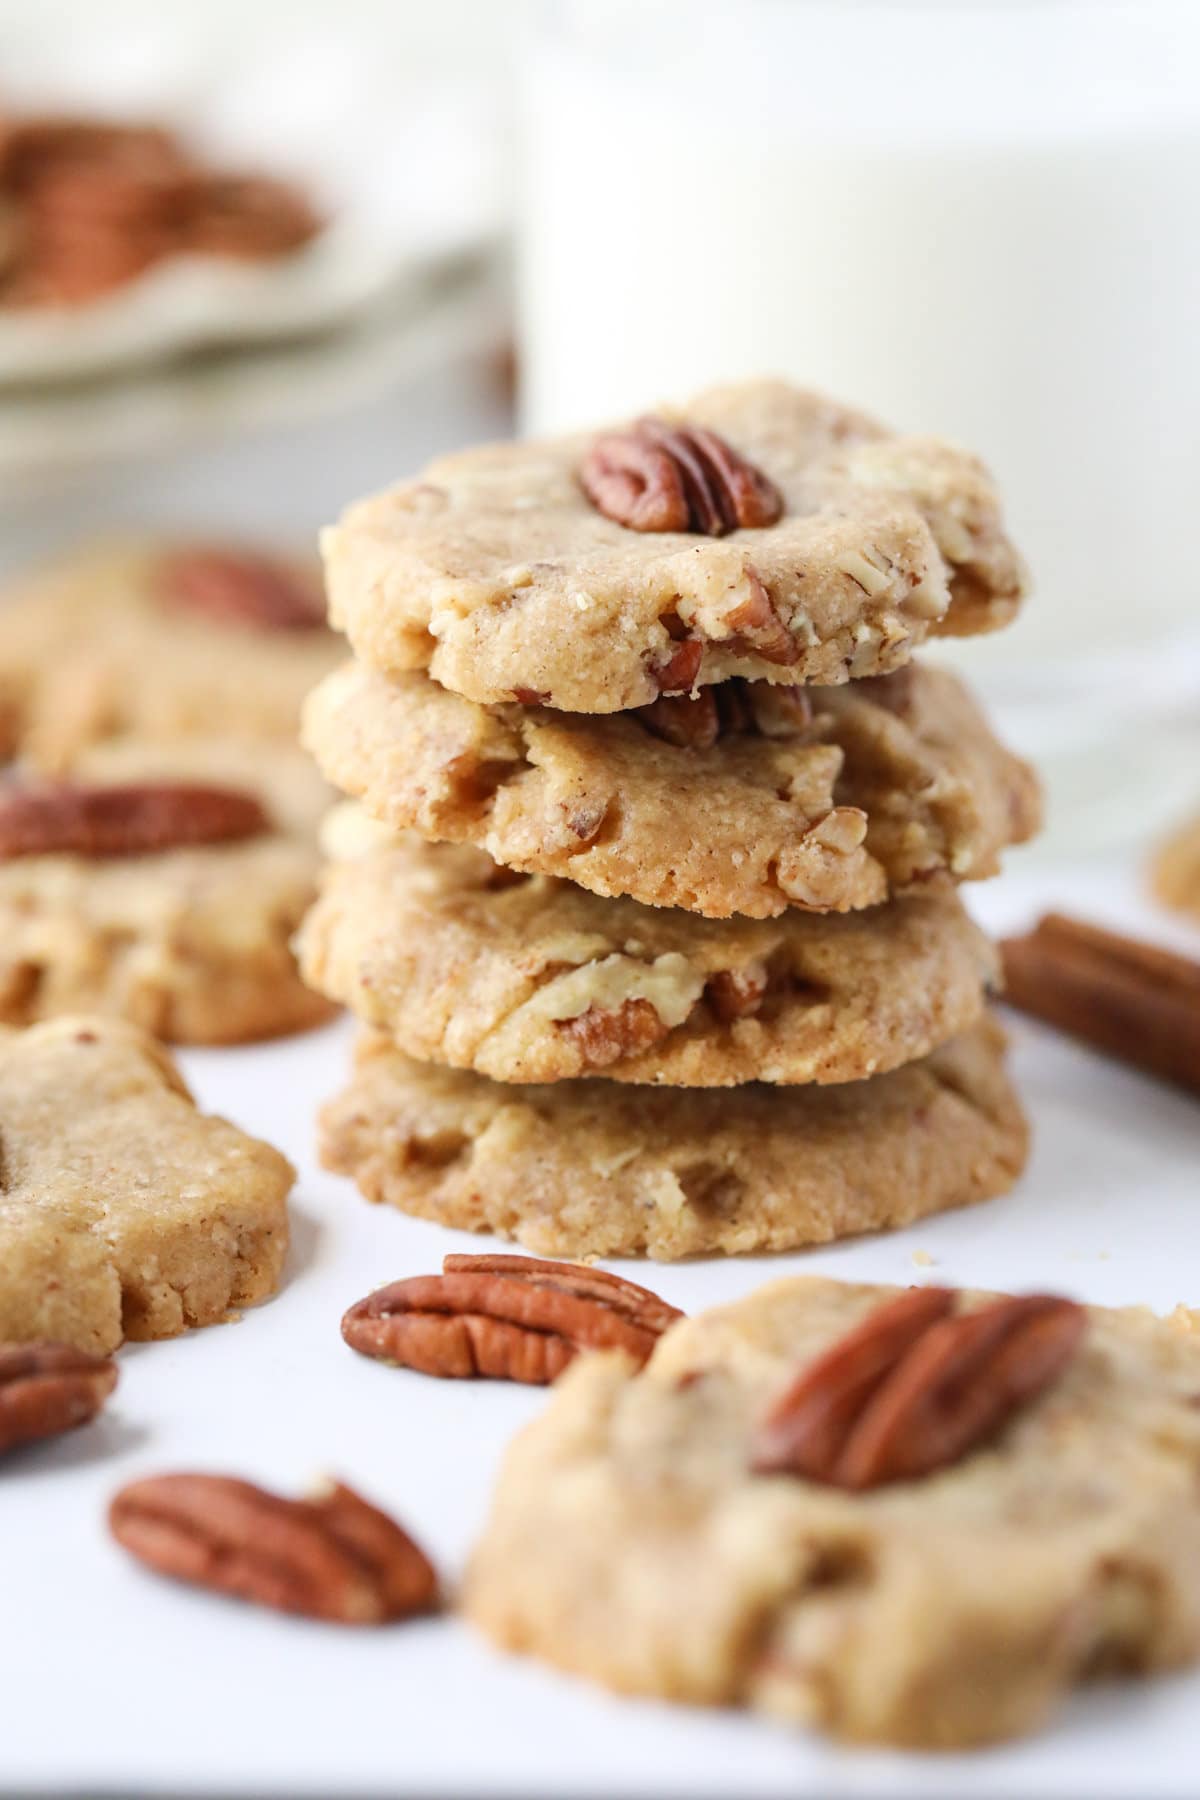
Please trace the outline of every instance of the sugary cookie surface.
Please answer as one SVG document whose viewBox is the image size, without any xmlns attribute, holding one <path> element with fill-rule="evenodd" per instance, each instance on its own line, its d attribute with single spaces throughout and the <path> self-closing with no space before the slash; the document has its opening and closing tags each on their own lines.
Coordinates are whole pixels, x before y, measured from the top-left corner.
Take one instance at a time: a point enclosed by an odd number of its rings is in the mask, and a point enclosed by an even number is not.
<svg viewBox="0 0 1200 1800">
<path fill-rule="evenodd" d="M 420 478 L 353 507 L 323 539 L 332 618 L 367 664 L 392 673 L 427 668 L 444 686 L 480 702 L 530 698 L 569 711 L 611 713 L 736 675 L 769 681 L 831 684 L 897 669 L 930 633 L 993 630 L 1012 619 L 1024 591 L 1021 563 L 1006 533 L 992 480 L 976 458 L 935 438 L 894 436 L 863 415 L 778 381 L 711 390 L 664 417 L 668 427 L 716 433 L 726 455 L 745 461 L 780 496 L 780 515 L 770 524 L 709 535 L 696 531 L 632 529 L 599 509 L 584 483 L 594 432 L 547 442 L 495 445 L 440 458 Z"/>
<path fill-rule="evenodd" d="M 1200 1316 L 1182 1311 L 1163 1321 L 1140 1309 L 1088 1308 L 1082 1336 L 1064 1370 L 989 1436 L 937 1472 L 856 1492 L 792 1474 L 753 1473 L 760 1423 L 792 1381 L 899 1291 L 811 1277 L 778 1281 L 741 1301 L 674 1326 L 640 1374 L 616 1356 L 585 1358 L 563 1377 L 546 1411 L 511 1447 L 466 1586 L 466 1611 L 495 1640 L 621 1690 L 691 1702 L 749 1705 L 853 1739 L 933 1749 L 983 1743 L 1034 1728 L 1074 1685 L 1095 1675 L 1149 1671 L 1193 1660 L 1200 1648 L 1200 1519 L 1194 1501 L 1200 1470 Z M 962 1294 L 962 1308 L 982 1307 L 989 1296 Z"/>
</svg>

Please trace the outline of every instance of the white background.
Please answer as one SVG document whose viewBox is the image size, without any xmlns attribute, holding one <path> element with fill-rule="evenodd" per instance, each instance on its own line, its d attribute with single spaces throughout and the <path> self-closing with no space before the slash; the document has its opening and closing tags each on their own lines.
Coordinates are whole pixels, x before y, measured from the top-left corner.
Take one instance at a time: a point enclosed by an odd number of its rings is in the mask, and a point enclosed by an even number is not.
<svg viewBox="0 0 1200 1800">
<path fill-rule="evenodd" d="M 0 1785 L 10 1789 L 284 1795 L 462 1794 L 635 1795 L 961 1794 L 1182 1795 L 1196 1792 L 1200 1675 L 1104 1689 L 1077 1700 L 1043 1734 L 1015 1746 L 958 1759 L 851 1753 L 756 1719 L 618 1700 L 532 1664 L 499 1656 L 454 1617 L 361 1633 L 292 1620 L 172 1585 L 139 1569 L 105 1536 L 105 1501 L 123 1481 L 158 1469 L 223 1469 L 296 1494 L 323 1472 L 336 1472 L 397 1514 L 425 1544 L 452 1585 L 486 1513 L 492 1479 L 508 1436 L 544 1405 L 543 1393 L 494 1383 L 443 1383 L 358 1359 L 341 1342 L 337 1324 L 345 1307 L 382 1281 L 436 1269 L 445 1250 L 478 1243 L 364 1204 L 348 1182 L 318 1172 L 312 1158 L 313 1112 L 344 1076 L 350 1029 L 344 1025 L 268 1049 L 188 1054 L 183 1061 L 201 1102 L 281 1145 L 298 1164 L 293 1251 L 283 1293 L 235 1324 L 121 1352 L 121 1381 L 107 1417 L 66 1440 L 11 1455 L 0 1468 Z M 1195 1253 L 1200 1175 L 1200 1110 L 1194 1102 L 1094 1058 L 1035 1026 L 1016 1022 L 1016 1067 L 1037 1131 L 1031 1168 L 1013 1196 L 888 1235 L 801 1256 L 624 1268 L 688 1311 L 744 1294 L 762 1280 L 802 1268 L 858 1278 L 1061 1290 L 1097 1302 L 1200 1303 Z M 1019 921 L 1045 899 L 1188 941 L 1114 877 L 1010 876 L 977 895 L 987 923 Z"/>
</svg>

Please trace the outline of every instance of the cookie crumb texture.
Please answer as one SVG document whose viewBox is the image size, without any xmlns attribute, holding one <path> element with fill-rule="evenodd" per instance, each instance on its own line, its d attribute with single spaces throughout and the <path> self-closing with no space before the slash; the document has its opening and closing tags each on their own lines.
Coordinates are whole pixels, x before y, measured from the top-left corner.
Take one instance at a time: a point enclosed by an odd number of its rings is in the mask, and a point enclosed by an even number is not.
<svg viewBox="0 0 1200 1800">
<path fill-rule="evenodd" d="M 350 1086 L 322 1112 L 321 1152 L 327 1167 L 353 1177 L 367 1198 L 457 1229 L 495 1232 L 518 1240 L 536 1255 L 571 1258 L 645 1254 L 662 1261 L 713 1252 L 734 1254 L 789 1249 L 889 1227 L 1006 1192 L 1025 1165 L 1028 1130 L 1004 1066 L 1004 1034 L 990 1018 L 925 1059 L 868 1081 L 823 1088 L 773 1088 L 757 1083 L 717 1093 L 586 1081 L 513 1089 L 478 1076 L 411 1061 L 382 1038 L 365 1039 Z"/>
<path fill-rule="evenodd" d="M 762 381 L 703 393 L 667 422 L 713 430 L 777 488 L 785 505 L 777 523 L 718 537 L 629 530 L 593 506 L 580 479 L 594 433 L 538 442 L 489 445 L 438 459 L 416 480 L 353 506 L 323 540 L 331 616 L 364 662 L 389 674 L 426 668 L 439 683 L 478 702 L 493 703 L 536 691 L 550 707 L 610 714 L 655 700 L 680 640 L 689 640 L 699 685 L 730 678 L 834 684 L 899 668 L 930 632 L 961 634 L 997 629 L 1013 619 L 1024 592 L 1023 568 L 1005 530 L 996 487 L 978 459 L 936 438 L 892 435 L 863 415 L 780 381 Z"/>
<path fill-rule="evenodd" d="M 75 1016 L 0 1035 L 0 1141 L 4 1146 L 0 1198 L 0 1341 L 51 1339 L 103 1354 L 127 1339 L 163 1338 L 225 1319 L 232 1311 L 268 1297 L 278 1286 L 288 1242 L 287 1198 L 295 1173 L 282 1154 L 223 1120 L 199 1113 L 170 1056 L 145 1033 L 123 1022 Z"/>
<path fill-rule="evenodd" d="M 677 909 L 647 908 L 627 899 L 604 899 L 551 877 L 514 875 L 472 848 L 424 844 L 411 836 L 332 867 L 299 939 L 304 977 L 412 1055 L 510 1082 L 547 1082 L 594 1074 L 618 1081 L 692 1087 L 727 1087 L 748 1081 L 837 1083 L 862 1079 L 922 1056 L 976 1022 L 999 970 L 995 952 L 952 893 L 915 894 L 862 913 L 819 915 L 791 910 L 776 920 L 709 920 Z"/>
<path fill-rule="evenodd" d="M 472 843 L 507 867 L 565 878 L 595 893 L 719 916 L 776 917 L 791 905 L 813 911 L 847 911 L 878 904 L 891 892 L 939 880 L 983 879 L 997 872 L 1001 850 L 1032 835 L 1040 820 L 1039 789 L 1031 769 L 997 742 L 964 686 L 945 671 L 918 667 L 883 680 L 812 691 L 812 718 L 796 725 L 757 718 L 755 728 L 700 747 L 664 741 L 637 715 L 604 718 L 519 706 L 482 707 L 449 692 L 423 674 L 387 678 L 350 663 L 320 684 L 305 706 L 305 739 L 330 781 L 395 830 L 413 829 L 428 839 Z M 753 684 L 745 690 L 752 707 L 767 690 Z"/>
<path fill-rule="evenodd" d="M 1007 1424 L 997 1438 L 936 1475 L 853 1494 L 795 1477 L 749 1473 L 752 1428 L 795 1374 L 897 1290 L 808 1277 L 777 1282 L 740 1301 L 674 1326 L 640 1374 L 620 1355 L 587 1356 L 564 1374 L 544 1414 L 511 1445 L 465 1587 L 465 1611 L 497 1643 L 625 1692 L 693 1703 L 747 1706 L 851 1740 L 930 1750 L 980 1745 L 1035 1729 L 1076 1685 L 1096 1677 L 1175 1669 L 1200 1655 L 1200 1410 L 1200 1315 L 1181 1311 L 1162 1321 L 1143 1309 L 1089 1308 L 1087 1335 L 1063 1376 Z"/>
</svg>

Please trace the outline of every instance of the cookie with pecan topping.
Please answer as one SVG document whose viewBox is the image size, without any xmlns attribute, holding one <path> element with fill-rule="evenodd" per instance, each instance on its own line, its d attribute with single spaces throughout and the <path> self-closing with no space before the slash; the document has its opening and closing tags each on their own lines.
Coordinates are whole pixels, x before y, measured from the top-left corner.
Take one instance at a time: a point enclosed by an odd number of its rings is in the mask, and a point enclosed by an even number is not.
<svg viewBox="0 0 1200 1800">
<path fill-rule="evenodd" d="M 512 1082 L 545 1082 L 594 1073 L 625 1082 L 718 1088 L 754 1080 L 787 1083 L 854 1081 L 922 1056 L 976 1021 L 998 971 L 995 952 L 952 893 L 914 894 L 865 912 L 820 916 L 791 910 L 776 920 L 708 920 L 678 909 L 648 908 L 628 899 L 605 899 L 552 877 L 513 874 L 470 847 L 425 844 L 411 836 L 332 866 L 297 943 L 307 981 L 390 1037 L 408 1054 Z"/>
<path fill-rule="evenodd" d="M 76 757 L 69 778 L 14 777 L 0 787 L 0 1022 L 23 1025 L 65 1013 L 88 1011 L 129 1018 L 158 1036 L 180 1042 L 229 1044 L 308 1028 L 329 1016 L 331 1004 L 303 984 L 289 942 L 315 892 L 320 863 L 315 834 L 329 791 L 300 750 L 230 738 L 153 744 L 126 739 L 98 745 Z"/>
<path fill-rule="evenodd" d="M 1200 1409 L 1200 1314 L 1079 1306 L 1050 1297 L 932 1294 L 807 1277 L 777 1281 L 741 1300 L 672 1326 L 643 1369 L 613 1353 L 583 1359 L 563 1375 L 545 1413 L 511 1446 L 465 1588 L 465 1611 L 496 1642 L 623 1691 L 694 1703 L 743 1705 L 852 1740 L 930 1750 L 983 1744 L 1035 1728 L 1089 1677 L 1175 1668 L 1200 1656 Z M 763 1467 L 763 1433 L 792 1395 L 805 1402 L 805 1474 L 789 1462 Z M 873 1445 L 873 1482 L 841 1485 L 823 1447 L 836 1439 L 860 1466 Z M 925 1312 L 903 1343 L 884 1341 L 915 1301 Z"/>
<path fill-rule="evenodd" d="M 0 751 L 18 753 L 45 770 L 62 770 L 86 745 L 126 734 L 159 740 L 223 730 L 240 737 L 294 740 L 303 695 L 339 661 L 338 640 L 326 626 L 319 570 L 306 560 L 239 545 L 128 538 L 87 546 L 15 582 L 0 600 Z"/>
<path fill-rule="evenodd" d="M 1020 605 L 1025 581 L 991 478 L 975 457 L 936 438 L 894 435 L 863 415 L 780 381 L 764 381 L 709 391 L 669 416 L 546 442 L 494 445 L 439 458 L 417 479 L 354 506 L 323 539 L 332 616 L 365 662 L 388 673 L 427 668 L 445 687 L 488 704 L 529 696 L 567 711 L 610 713 L 736 676 L 776 682 L 832 684 L 897 669 L 931 633 L 975 633 L 1007 625 Z"/>
<path fill-rule="evenodd" d="M 1000 850 L 1033 834 L 1039 818 L 1038 786 L 1030 768 L 999 745 L 963 685 L 945 671 L 923 668 L 797 695 L 764 683 L 725 683 L 718 699 L 707 693 L 612 717 L 560 713 L 540 706 L 477 706 L 418 673 L 388 678 L 351 663 L 323 682 L 305 706 L 305 738 L 330 780 L 394 829 L 414 829 L 428 838 L 475 844 L 507 867 L 564 877 L 592 892 L 719 916 L 777 916 L 790 907 L 823 912 L 871 907 L 893 892 L 942 878 L 975 880 L 997 872 Z"/>
<path fill-rule="evenodd" d="M 353 1176 L 366 1197 L 456 1229 L 488 1230 L 517 1239 L 537 1256 L 575 1258 L 645 1254 L 663 1261 L 700 1254 L 786 1250 L 894 1226 L 1007 1191 L 1022 1170 L 1026 1151 L 1026 1125 L 1005 1068 L 1002 1033 L 987 1018 L 926 1058 L 864 1081 L 831 1086 L 775 1087 L 756 1082 L 719 1091 L 593 1081 L 517 1087 L 411 1060 L 381 1037 L 366 1038 L 349 1086 L 322 1113 L 322 1154 L 328 1167 Z"/>
<path fill-rule="evenodd" d="M 287 1197 L 295 1174 L 282 1154 L 223 1120 L 199 1113 L 172 1058 L 148 1034 L 123 1021 L 76 1014 L 18 1031 L 0 1028 L 0 1134 L 4 1147 L 4 1181 L 0 1199 L 0 1339 L 17 1345 L 47 1339 L 95 1354 L 113 1350 L 123 1339 L 163 1338 L 224 1319 L 235 1309 L 269 1297 L 278 1285 L 288 1241 Z"/>
</svg>

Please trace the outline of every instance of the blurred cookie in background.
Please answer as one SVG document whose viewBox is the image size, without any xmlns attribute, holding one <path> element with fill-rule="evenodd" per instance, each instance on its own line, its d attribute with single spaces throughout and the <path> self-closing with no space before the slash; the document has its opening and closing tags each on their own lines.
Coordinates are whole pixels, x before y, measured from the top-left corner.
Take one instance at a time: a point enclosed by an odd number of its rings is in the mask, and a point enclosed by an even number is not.
<svg viewBox="0 0 1200 1800">
<path fill-rule="evenodd" d="M 1171 908 L 1190 915 L 1200 922 L 1200 813 L 1163 842 L 1154 859 L 1151 868 L 1152 887 L 1158 899 Z"/>
<path fill-rule="evenodd" d="M 320 572 L 314 559 L 277 554 L 244 545 L 128 538 L 94 543 L 20 579 L 0 599 L 0 750 L 45 771 L 62 772 L 84 746 L 128 734 L 148 740 L 176 739 L 193 733 L 295 741 L 303 696 L 339 659 L 339 639 L 326 627 Z"/>
<path fill-rule="evenodd" d="M 327 1001 L 304 987 L 292 956 L 290 940 L 315 892 L 318 868 L 317 825 L 328 803 L 328 790 L 299 748 L 244 740 L 196 738 L 172 744 L 124 740 L 95 746 L 78 757 L 69 779 L 16 775 L 0 788 L 0 1022 L 23 1025 L 65 1013 L 88 1011 L 124 1017 L 164 1039 L 186 1043 L 234 1043 L 272 1037 L 314 1026 L 334 1011 Z"/>
</svg>

